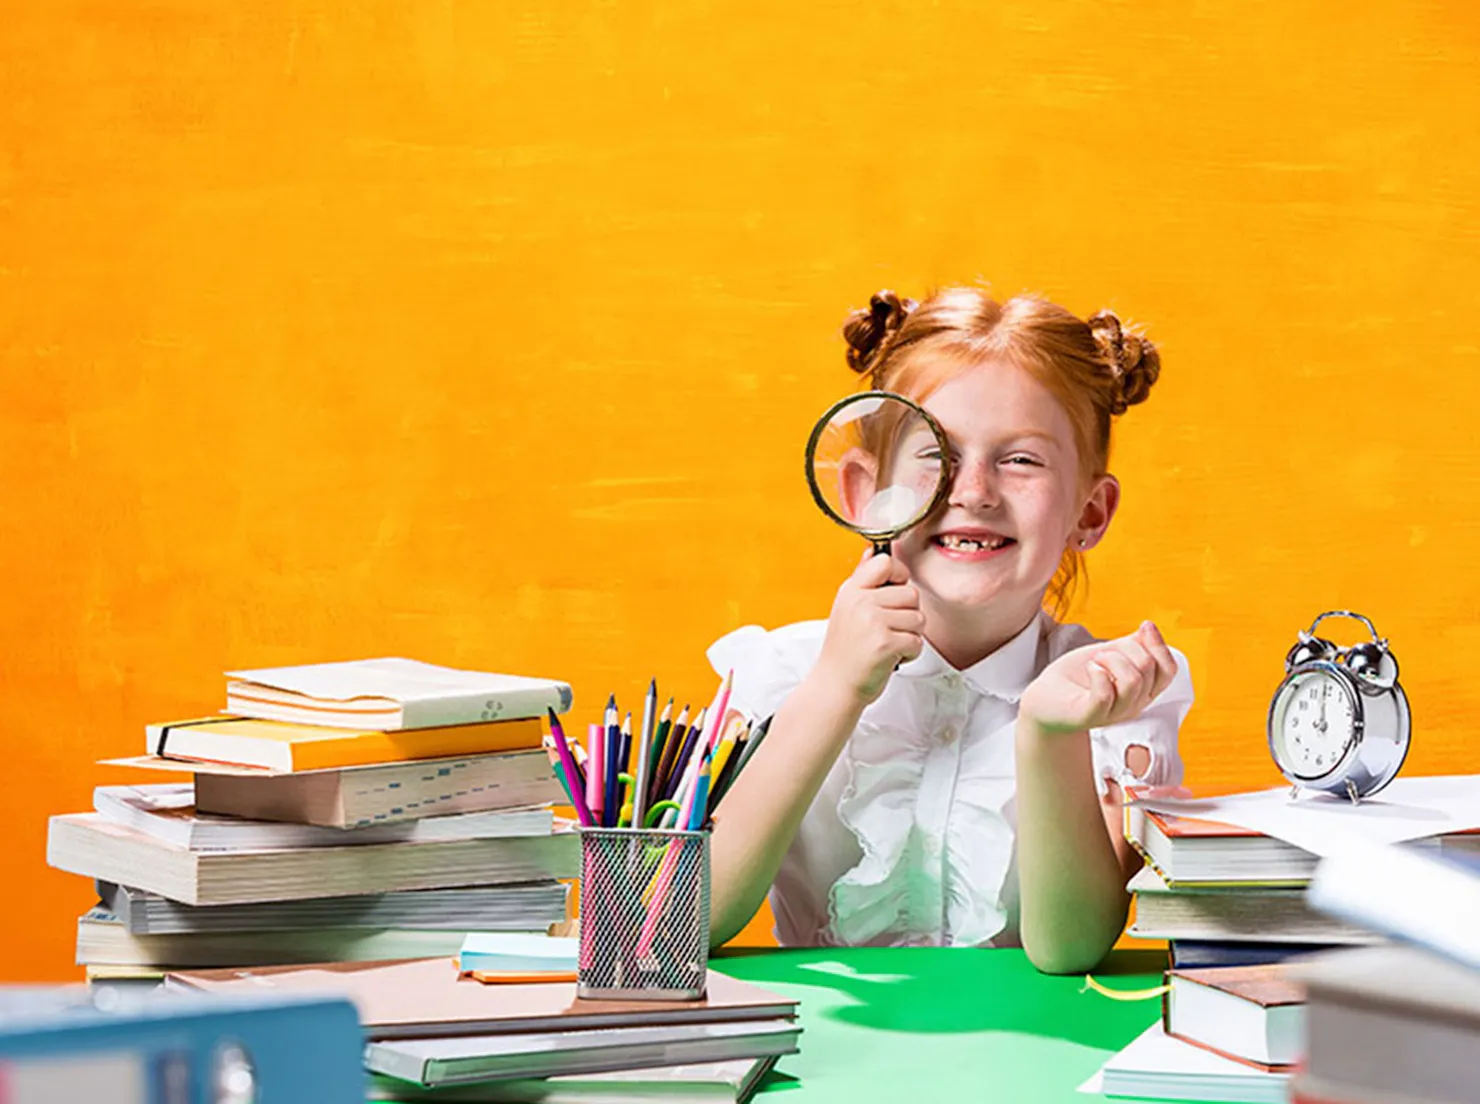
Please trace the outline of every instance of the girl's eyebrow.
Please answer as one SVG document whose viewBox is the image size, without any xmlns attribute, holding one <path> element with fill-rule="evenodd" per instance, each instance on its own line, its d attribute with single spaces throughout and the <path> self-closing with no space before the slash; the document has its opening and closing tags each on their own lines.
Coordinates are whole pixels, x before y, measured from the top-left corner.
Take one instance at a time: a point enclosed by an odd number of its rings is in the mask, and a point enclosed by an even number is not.
<svg viewBox="0 0 1480 1104">
<path fill-rule="evenodd" d="M 1034 429 L 1023 429 L 1008 432 L 996 436 L 996 440 L 1000 442 L 1018 442 L 1032 440 L 1040 440 L 1054 447 L 1058 446 L 1059 440 L 1055 435 L 1047 431 Z M 947 438 L 954 442 L 960 440 L 960 435 L 947 431 Z"/>
</svg>

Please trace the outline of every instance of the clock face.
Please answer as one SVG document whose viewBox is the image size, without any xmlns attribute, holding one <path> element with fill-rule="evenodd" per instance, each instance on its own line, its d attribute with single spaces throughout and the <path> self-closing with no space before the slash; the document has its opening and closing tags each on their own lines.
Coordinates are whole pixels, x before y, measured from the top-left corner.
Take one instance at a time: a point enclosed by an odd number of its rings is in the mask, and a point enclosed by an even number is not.
<svg viewBox="0 0 1480 1104">
<path fill-rule="evenodd" d="M 1303 779 L 1320 779 L 1335 770 L 1355 741 L 1359 726 L 1356 699 L 1337 675 L 1320 666 L 1310 670 L 1296 673 L 1278 691 L 1270 716 L 1270 745 L 1277 763 L 1285 773 Z"/>
</svg>

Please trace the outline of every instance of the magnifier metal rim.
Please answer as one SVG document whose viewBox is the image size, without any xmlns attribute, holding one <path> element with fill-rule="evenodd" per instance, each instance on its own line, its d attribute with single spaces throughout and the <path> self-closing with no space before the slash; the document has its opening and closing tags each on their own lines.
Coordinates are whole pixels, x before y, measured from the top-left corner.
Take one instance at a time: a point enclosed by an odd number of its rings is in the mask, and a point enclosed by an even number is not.
<svg viewBox="0 0 1480 1104">
<path fill-rule="evenodd" d="M 805 472 L 814 501 L 824 513 L 842 527 L 872 540 L 893 539 L 929 516 L 947 495 L 950 483 L 949 444 L 942 427 L 920 404 L 900 394 L 884 390 L 870 390 L 849 395 L 835 402 L 819 417 L 808 439 L 804 460 Z M 935 437 L 945 459 L 935 492 L 926 506 L 911 517 L 910 522 L 897 527 L 874 529 L 864 528 L 846 520 L 833 510 L 822 493 L 815 476 L 815 450 L 820 437 L 836 413 L 844 407 L 870 398 L 891 400 L 903 403 L 919 415 Z"/>
</svg>

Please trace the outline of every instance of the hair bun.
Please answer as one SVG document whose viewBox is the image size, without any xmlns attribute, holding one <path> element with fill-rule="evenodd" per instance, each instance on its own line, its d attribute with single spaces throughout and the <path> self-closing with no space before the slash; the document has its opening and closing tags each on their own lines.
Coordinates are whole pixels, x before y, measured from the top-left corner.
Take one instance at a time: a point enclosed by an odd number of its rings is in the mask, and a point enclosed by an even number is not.
<svg viewBox="0 0 1480 1104">
<path fill-rule="evenodd" d="M 853 311 L 843 326 L 843 335 L 848 347 L 846 355 L 849 367 L 859 375 L 870 371 L 881 349 L 899 329 L 916 306 L 916 301 L 899 297 L 895 292 L 885 289 L 871 296 L 869 309 Z"/>
<path fill-rule="evenodd" d="M 1109 310 L 1102 310 L 1087 320 L 1099 347 L 1117 382 L 1117 394 L 1111 406 L 1112 415 L 1120 415 L 1130 406 L 1145 401 L 1160 372 L 1160 357 L 1155 345 L 1140 335 L 1125 328 L 1116 314 Z"/>
</svg>

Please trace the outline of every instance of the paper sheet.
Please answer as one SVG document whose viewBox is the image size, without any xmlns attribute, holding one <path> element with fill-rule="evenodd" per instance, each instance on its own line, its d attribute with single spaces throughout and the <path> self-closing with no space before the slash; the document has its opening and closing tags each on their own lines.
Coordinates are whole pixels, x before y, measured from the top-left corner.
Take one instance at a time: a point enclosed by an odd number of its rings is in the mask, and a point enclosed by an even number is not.
<svg viewBox="0 0 1480 1104">
<path fill-rule="evenodd" d="M 1480 828 L 1480 775 L 1397 778 L 1377 794 L 1354 805 L 1346 797 L 1307 792 L 1292 798 L 1290 787 L 1209 799 L 1160 798 L 1151 793 L 1132 803 L 1150 810 L 1219 822 L 1250 829 L 1284 841 L 1323 857 L 1338 854 L 1355 846 L 1398 843 Z"/>
</svg>

